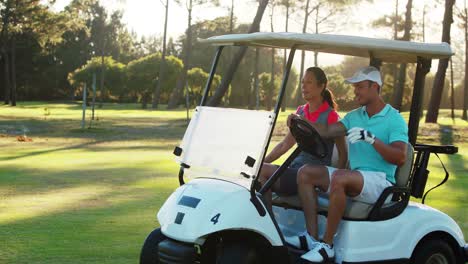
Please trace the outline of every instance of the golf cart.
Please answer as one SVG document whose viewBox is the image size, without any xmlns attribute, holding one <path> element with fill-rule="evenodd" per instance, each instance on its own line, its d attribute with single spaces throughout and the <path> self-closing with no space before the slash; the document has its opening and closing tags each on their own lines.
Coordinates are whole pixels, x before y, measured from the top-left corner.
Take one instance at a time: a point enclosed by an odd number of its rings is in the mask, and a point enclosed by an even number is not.
<svg viewBox="0 0 468 264">
<path fill-rule="evenodd" d="M 144 243 L 140 258 L 142 264 L 161 263 L 296 263 L 304 252 L 287 245 L 283 237 L 300 233 L 306 228 L 299 197 L 275 197 L 273 201 L 273 211 L 267 209 L 263 196 L 279 178 L 291 162 L 302 150 L 317 156 L 324 156 L 327 150 L 319 134 L 307 122 L 293 121 L 290 129 L 297 142 L 298 146 L 263 187 L 258 184 L 258 176 L 271 139 L 284 96 L 289 75 L 296 50 L 308 50 L 370 58 L 370 65 L 378 67 L 384 62 L 405 63 L 417 63 L 409 122 L 409 143 L 406 163 L 396 171 L 396 185 L 385 189 L 375 204 L 368 204 L 350 200 L 334 239 L 336 263 L 415 263 L 420 264 L 443 263 L 451 264 L 466 263 L 468 259 L 468 248 L 460 228 L 451 217 L 424 204 L 426 182 L 429 174 L 427 166 L 431 154 L 454 154 L 459 150 L 453 146 L 422 145 L 416 143 L 421 110 L 425 76 L 429 71 L 432 59 L 448 58 L 453 54 L 448 43 L 431 44 L 334 35 L 283 33 L 255 33 L 217 36 L 202 41 L 218 47 L 200 105 L 195 111 L 181 143 L 174 151 L 177 161 L 180 165 L 179 178 L 180 185 L 166 201 L 156 216 L 161 227 L 151 232 Z M 283 80 L 274 111 L 267 111 L 219 108 L 206 106 L 207 97 L 223 47 L 232 45 L 289 49 L 289 57 L 284 72 Z M 328 208 L 327 196 L 319 196 L 319 236 L 323 236 Z M 422 203 L 409 202 L 411 196 L 423 199 Z"/>
</svg>

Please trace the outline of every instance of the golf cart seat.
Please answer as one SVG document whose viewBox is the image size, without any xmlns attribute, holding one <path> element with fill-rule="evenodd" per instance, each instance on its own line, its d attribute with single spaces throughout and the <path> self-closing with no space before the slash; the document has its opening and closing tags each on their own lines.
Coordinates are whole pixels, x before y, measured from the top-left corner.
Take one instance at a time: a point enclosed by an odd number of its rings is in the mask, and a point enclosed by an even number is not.
<svg viewBox="0 0 468 264">
<path fill-rule="evenodd" d="M 404 209 L 408 203 L 409 199 L 409 189 L 408 184 L 411 172 L 413 162 L 414 150 L 411 144 L 407 144 L 408 148 L 406 162 L 398 168 L 395 175 L 396 185 L 385 189 L 377 201 L 377 202 L 373 204 L 365 203 L 348 199 L 346 206 L 344 217 L 345 219 L 360 220 L 368 220 L 373 221 L 389 219 L 399 215 Z M 302 210 L 302 208 L 299 196 L 275 196 L 273 200 L 273 204 L 282 207 Z M 318 205 L 318 210 L 320 214 L 327 214 L 329 205 L 328 195 L 319 192 Z"/>
</svg>

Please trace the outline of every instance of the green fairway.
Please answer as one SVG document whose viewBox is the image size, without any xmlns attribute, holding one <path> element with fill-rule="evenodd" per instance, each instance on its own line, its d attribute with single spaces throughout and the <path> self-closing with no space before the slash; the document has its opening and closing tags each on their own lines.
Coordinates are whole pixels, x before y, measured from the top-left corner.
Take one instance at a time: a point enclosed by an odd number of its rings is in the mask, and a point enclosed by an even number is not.
<svg viewBox="0 0 468 264">
<path fill-rule="evenodd" d="M 105 104 L 103 109 L 96 109 L 96 119 L 91 128 L 81 129 L 81 104 L 20 103 L 17 107 L 0 106 L 0 174 L 0 263 L 137 263 L 141 246 L 147 234 L 157 226 L 156 213 L 164 201 L 178 185 L 177 176 L 178 167 L 172 154 L 174 147 L 178 145 L 187 126 L 185 110 L 161 111 L 140 110 L 137 104 Z M 448 111 L 443 110 L 440 125 L 428 125 L 421 123 L 420 143 L 453 144 L 459 146 L 459 153 L 451 156 L 440 155 L 451 174 L 449 182 L 429 195 L 426 203 L 450 215 L 461 227 L 465 235 L 468 236 L 468 162 L 468 123 L 458 118 L 453 124 Z M 441 181 L 444 175 L 439 162 L 435 156 L 431 158 L 429 187 Z M 286 133 L 285 118 L 293 109 L 280 115 L 272 146 Z M 30 138 L 32 142 L 20 142 L 17 137 L 25 135 Z M 91 114 L 88 107 L 87 116 L 88 124 Z"/>
</svg>

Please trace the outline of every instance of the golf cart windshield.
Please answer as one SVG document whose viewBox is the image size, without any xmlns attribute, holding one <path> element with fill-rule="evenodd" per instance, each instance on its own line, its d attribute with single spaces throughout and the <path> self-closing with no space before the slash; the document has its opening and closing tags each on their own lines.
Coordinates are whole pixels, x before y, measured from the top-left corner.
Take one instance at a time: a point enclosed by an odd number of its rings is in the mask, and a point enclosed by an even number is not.
<svg viewBox="0 0 468 264">
<path fill-rule="evenodd" d="M 257 175 L 272 127 L 274 116 L 274 112 L 250 110 L 220 108 L 200 106 L 195 109 L 195 111 L 180 146 L 182 153 L 177 159 L 181 165 L 186 167 L 185 174 L 190 177 L 195 177 L 216 178 L 237 183 L 249 189 L 254 175 Z"/>
</svg>

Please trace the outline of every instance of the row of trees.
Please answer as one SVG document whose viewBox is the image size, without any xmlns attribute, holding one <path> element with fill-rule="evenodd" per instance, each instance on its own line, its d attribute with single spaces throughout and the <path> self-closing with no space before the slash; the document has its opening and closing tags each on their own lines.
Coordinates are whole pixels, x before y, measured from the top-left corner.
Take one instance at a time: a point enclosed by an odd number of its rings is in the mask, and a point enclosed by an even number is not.
<svg viewBox="0 0 468 264">
<path fill-rule="evenodd" d="M 84 83 L 90 83 L 94 74 L 97 78 L 99 100 L 138 101 L 144 106 L 150 103 L 153 109 L 162 103 L 173 109 L 185 101 L 187 83 L 192 104 L 200 97 L 203 78 L 207 76 L 214 50 L 202 45 L 195 40 L 221 34 L 254 32 L 259 30 L 262 19 L 269 12 L 270 31 L 287 31 L 292 16 L 296 24 L 300 18 L 303 32 L 318 33 L 333 32 L 346 21 L 344 12 L 349 6 L 373 1 L 351 0 L 258 0 L 257 12 L 251 24 L 238 24 L 234 15 L 235 1 L 231 1 L 228 16 L 192 23 L 192 13 L 204 5 L 219 5 L 218 0 L 192 0 L 160 1 L 165 9 L 163 37 L 140 38 L 128 30 L 122 22 L 122 13 L 118 11 L 110 13 L 96 0 L 72 0 L 64 10 L 59 12 L 50 11 L 53 1 L 34 1 L 0 0 L 1 31 L 0 36 L 0 61 L 3 72 L 0 76 L 0 95 L 7 104 L 15 105 L 17 99 L 71 99 L 81 92 Z M 247 106 L 253 108 L 262 104 L 269 108 L 273 105 L 286 59 L 286 51 L 262 49 L 233 48 L 223 54 L 217 73 L 224 78 L 216 77 L 209 105 L 216 105 L 222 103 L 232 106 Z M 415 19 L 412 0 L 405 0 L 406 10 L 403 14 L 399 12 L 399 4 L 404 0 L 395 0 L 395 12 L 374 21 L 373 26 L 388 29 L 395 40 L 425 40 L 425 7 L 421 18 Z M 437 75 L 427 77 L 426 100 L 430 103 L 428 121 L 432 122 L 442 102 L 443 107 L 450 103 L 448 90 L 443 87 L 453 87 L 451 92 L 455 104 L 463 103 L 466 117 L 466 99 L 465 85 L 448 85 L 445 77 L 448 61 L 441 60 Z M 385 76 L 384 96 L 398 109 L 406 109 L 411 95 L 414 65 L 385 65 L 381 68 Z M 357 59 L 346 59 L 341 65 L 327 68 L 330 79 L 330 86 L 345 109 L 352 95 L 343 82 L 342 76 L 349 76 L 355 68 L 369 62 Z M 188 21 L 186 33 L 175 40 L 167 39 L 167 24 L 170 7 L 173 3 L 186 6 Z M 455 13 L 468 38 L 467 8 L 453 10 L 454 0 L 446 0 L 442 41 L 450 42 L 450 27 Z M 291 76 L 286 101 L 291 106 L 301 103 L 300 82 L 305 66 L 305 53 L 301 53 L 301 68 Z M 285 13 L 284 29 L 276 29 L 273 22 L 279 12 Z M 314 64 L 318 65 L 318 53 L 314 53 Z"/>
</svg>

